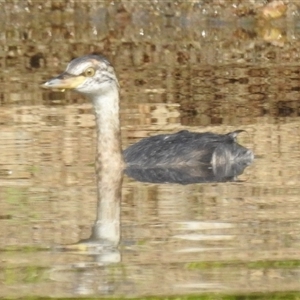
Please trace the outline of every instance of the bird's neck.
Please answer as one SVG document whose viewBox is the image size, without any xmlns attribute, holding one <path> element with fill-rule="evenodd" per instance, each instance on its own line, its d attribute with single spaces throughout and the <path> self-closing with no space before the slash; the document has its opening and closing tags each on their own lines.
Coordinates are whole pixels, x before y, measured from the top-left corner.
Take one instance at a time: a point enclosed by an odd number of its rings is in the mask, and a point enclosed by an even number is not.
<svg viewBox="0 0 300 300">
<path fill-rule="evenodd" d="M 96 119 L 97 136 L 96 168 L 98 201 L 97 218 L 94 226 L 92 238 L 107 240 L 111 245 L 116 246 L 120 238 L 120 226 L 119 228 L 120 216 L 121 187 L 124 164 L 122 158 L 119 113 L 119 93 L 117 84 L 113 82 L 96 96 L 90 95 L 94 107 Z"/>
<path fill-rule="evenodd" d="M 92 99 L 95 111 L 97 132 L 97 152 L 96 163 L 97 171 L 101 171 L 105 172 L 113 167 L 123 167 L 123 163 L 121 147 L 120 125 L 119 116 L 119 93 L 117 85 L 115 83 L 111 83 L 109 88 L 108 88 L 103 92 L 100 95 L 92 97 Z"/>
</svg>

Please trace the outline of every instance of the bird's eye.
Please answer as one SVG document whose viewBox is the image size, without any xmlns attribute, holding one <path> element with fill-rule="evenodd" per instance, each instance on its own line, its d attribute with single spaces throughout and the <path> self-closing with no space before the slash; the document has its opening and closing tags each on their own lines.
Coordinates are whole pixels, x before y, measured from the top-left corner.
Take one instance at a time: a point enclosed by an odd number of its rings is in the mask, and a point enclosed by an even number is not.
<svg viewBox="0 0 300 300">
<path fill-rule="evenodd" d="M 95 69 L 91 67 L 87 68 L 84 72 L 84 75 L 87 77 L 93 77 L 95 74 Z"/>
</svg>

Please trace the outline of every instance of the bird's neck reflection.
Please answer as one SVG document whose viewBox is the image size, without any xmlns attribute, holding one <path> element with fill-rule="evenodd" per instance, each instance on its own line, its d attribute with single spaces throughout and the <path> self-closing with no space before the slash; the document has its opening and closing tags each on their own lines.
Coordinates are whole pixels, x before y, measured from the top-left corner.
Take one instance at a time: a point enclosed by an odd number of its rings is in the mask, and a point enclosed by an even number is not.
<svg viewBox="0 0 300 300">
<path fill-rule="evenodd" d="M 123 174 L 123 170 L 120 166 L 120 164 L 114 163 L 109 164 L 108 161 L 106 165 L 105 163 L 101 166 L 96 168 L 97 188 L 98 197 L 97 198 L 97 214 L 91 237 L 93 239 L 107 243 L 111 246 L 117 246 L 120 240 L 120 214 L 121 192 L 122 180 Z"/>
</svg>

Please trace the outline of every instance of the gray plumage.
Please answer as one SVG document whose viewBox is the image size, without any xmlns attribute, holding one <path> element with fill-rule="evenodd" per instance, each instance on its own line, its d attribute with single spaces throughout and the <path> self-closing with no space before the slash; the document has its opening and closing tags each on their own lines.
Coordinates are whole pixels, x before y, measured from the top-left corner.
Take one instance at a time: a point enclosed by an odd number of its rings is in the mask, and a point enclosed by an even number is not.
<svg viewBox="0 0 300 300">
<path fill-rule="evenodd" d="M 149 168 L 154 166 L 159 167 L 173 167 L 194 166 L 206 164 L 212 167 L 230 162 L 245 164 L 249 164 L 253 159 L 253 155 L 252 151 L 247 149 L 236 142 L 236 135 L 242 131 L 237 131 L 226 134 L 217 134 L 209 132 L 199 133 L 184 130 L 173 134 L 162 134 L 143 139 L 127 148 L 123 153 L 126 164 L 131 167 Z"/>
</svg>

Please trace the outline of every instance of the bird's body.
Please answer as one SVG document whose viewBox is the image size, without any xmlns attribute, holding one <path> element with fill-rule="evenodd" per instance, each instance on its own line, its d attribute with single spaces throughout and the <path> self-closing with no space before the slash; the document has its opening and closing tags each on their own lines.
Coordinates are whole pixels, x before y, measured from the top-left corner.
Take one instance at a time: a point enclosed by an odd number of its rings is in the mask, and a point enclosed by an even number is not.
<svg viewBox="0 0 300 300">
<path fill-rule="evenodd" d="M 240 131 L 232 132 L 228 134 L 217 134 L 209 132 L 200 133 L 185 130 L 172 134 L 162 134 L 143 139 L 127 148 L 124 152 L 124 159 L 127 165 L 131 167 L 150 168 L 154 166 L 159 167 L 189 167 L 201 166 L 211 164 L 217 160 L 216 155 L 223 156 L 223 160 L 229 161 L 242 162 L 250 154 L 249 150 L 236 143 L 236 136 Z"/>
<path fill-rule="evenodd" d="M 106 58 L 96 55 L 89 55 L 72 60 L 69 64 L 65 72 L 55 78 L 50 80 L 43 85 L 47 88 L 64 89 L 72 89 L 84 95 L 92 101 L 95 111 L 97 127 L 98 144 L 97 155 L 97 168 L 108 172 L 113 165 L 118 166 L 123 166 L 123 160 L 127 166 L 142 168 L 195 166 L 205 164 L 212 166 L 227 161 L 250 164 L 253 159 L 253 152 L 236 143 L 236 136 L 239 131 L 226 134 L 216 134 L 208 132 L 202 133 L 198 133 L 186 131 L 182 131 L 172 134 L 162 134 L 143 139 L 125 150 L 122 155 L 120 136 L 119 107 L 119 85 L 113 68 Z"/>
</svg>

